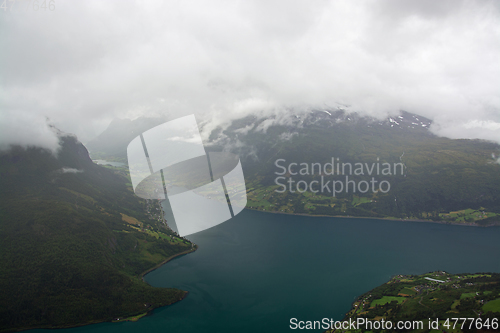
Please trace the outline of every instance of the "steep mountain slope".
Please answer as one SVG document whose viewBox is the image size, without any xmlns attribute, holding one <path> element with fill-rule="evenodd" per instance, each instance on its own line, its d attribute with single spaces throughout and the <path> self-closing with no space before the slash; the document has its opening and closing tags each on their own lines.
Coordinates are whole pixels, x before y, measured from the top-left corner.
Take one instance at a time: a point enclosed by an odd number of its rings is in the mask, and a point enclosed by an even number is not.
<svg viewBox="0 0 500 333">
<path fill-rule="evenodd" d="M 242 155 L 249 196 L 247 207 L 269 211 L 318 215 L 339 215 L 425 219 L 449 222 L 483 224 L 498 223 L 500 210 L 500 166 L 496 161 L 500 148 L 498 144 L 477 140 L 453 140 L 435 136 L 428 129 L 431 124 L 430 120 L 407 112 L 381 121 L 339 111 L 313 110 L 305 115 L 296 115 L 287 119 L 261 119 L 249 117 L 235 122 L 227 129 L 212 133 L 213 149 L 232 149 Z M 372 191 L 372 179 L 379 184 L 385 180 L 381 191 L 377 184 Z M 335 180 L 338 192 L 334 194 L 333 185 Z M 361 172 L 356 172 L 361 164 Z M 384 172 L 384 167 L 391 167 Z M 329 187 L 322 187 L 329 182 Z"/>
<path fill-rule="evenodd" d="M 498 222 L 500 213 L 500 166 L 497 161 L 500 151 L 500 145 L 491 142 L 476 140 L 454 140 L 435 136 L 429 130 L 431 120 L 405 111 L 382 121 L 341 110 L 322 109 L 296 113 L 292 111 L 286 116 L 255 117 L 251 116 L 233 121 L 229 127 L 214 130 L 205 146 L 208 150 L 218 151 L 222 150 L 236 152 L 241 156 L 248 192 L 248 208 L 277 212 L 319 215 L 332 215 L 433 220 L 447 222 L 487 225 Z M 356 172 L 359 165 L 363 165 L 362 172 Z M 128 142 L 122 141 L 121 145 L 125 148 Z M 333 181 L 337 186 L 334 194 Z M 302 162 L 309 168 L 304 169 Z"/>
<path fill-rule="evenodd" d="M 192 245 L 185 240 L 173 237 L 157 218 L 151 219 L 147 211 L 158 207 L 157 203 L 139 200 L 126 185 L 127 179 L 103 167 L 93 164 L 85 147 L 72 136 L 61 136 L 62 148 L 57 158 L 43 149 L 14 147 L 9 151 L 0 153 L 0 330 L 6 330 L 36 327 L 63 327 L 107 320 L 146 312 L 156 307 L 166 305 L 182 299 L 186 294 L 183 290 L 154 288 L 141 281 L 140 273 L 153 267 L 173 255 L 192 250 Z"/>
</svg>

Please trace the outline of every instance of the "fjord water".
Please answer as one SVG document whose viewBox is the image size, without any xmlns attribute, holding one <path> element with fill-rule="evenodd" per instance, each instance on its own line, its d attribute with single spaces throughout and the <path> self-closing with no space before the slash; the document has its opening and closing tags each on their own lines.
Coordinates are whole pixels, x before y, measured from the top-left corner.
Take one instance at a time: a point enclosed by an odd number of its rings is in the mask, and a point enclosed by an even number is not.
<svg viewBox="0 0 500 333">
<path fill-rule="evenodd" d="M 245 210 L 234 218 L 220 225 L 187 237 L 200 246 L 196 252 L 177 258 L 144 277 L 151 285 L 161 287 L 174 287 L 189 291 L 187 298 L 173 305 L 154 310 L 152 314 L 136 322 L 106 323 L 62 330 L 62 332 L 218 332 L 290 332 L 289 321 L 293 317 L 303 320 L 320 320 L 325 317 L 341 320 L 357 296 L 385 282 L 395 274 L 419 274 L 440 269 L 452 273 L 469 272 L 500 272 L 500 227 L 484 228 L 414 222 L 283 215 Z"/>
</svg>

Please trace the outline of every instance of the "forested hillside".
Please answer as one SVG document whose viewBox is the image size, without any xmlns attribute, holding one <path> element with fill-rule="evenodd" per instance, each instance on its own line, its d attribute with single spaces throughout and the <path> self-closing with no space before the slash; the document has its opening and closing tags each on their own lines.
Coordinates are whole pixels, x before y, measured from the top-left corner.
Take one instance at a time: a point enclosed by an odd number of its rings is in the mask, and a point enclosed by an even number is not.
<svg viewBox="0 0 500 333">
<path fill-rule="evenodd" d="M 275 119 L 272 126 L 265 126 L 269 119 L 246 118 L 235 122 L 228 128 L 212 135 L 213 145 L 219 149 L 231 147 L 242 156 L 249 199 L 247 207 L 259 210 L 317 215 L 332 215 L 433 220 L 437 221 L 486 225 L 499 222 L 500 209 L 500 146 L 492 142 L 477 140 L 456 140 L 435 136 L 429 130 L 431 120 L 405 112 L 382 121 L 368 118 L 359 118 L 352 114 L 316 111 L 289 121 Z M 331 182 L 328 190 L 322 183 L 337 181 L 343 183 L 343 191 L 334 194 Z M 381 191 L 377 185 L 372 189 L 372 178 L 379 183 L 386 181 Z M 355 165 L 363 164 L 363 175 L 357 175 Z M 357 185 L 354 192 L 352 182 L 347 191 L 346 176 Z M 367 187 L 358 185 L 363 181 L 370 184 L 368 192 L 362 193 Z M 334 170 L 324 170 L 334 158 Z M 321 166 L 321 172 L 311 167 L 314 163 Z M 391 165 L 384 173 L 384 165 Z M 291 170 L 287 167 L 296 162 Z M 343 171 L 343 162 L 348 166 Z"/>
<path fill-rule="evenodd" d="M 291 113 L 287 115 L 262 117 L 251 116 L 233 121 L 229 126 L 216 128 L 204 144 L 207 151 L 229 151 L 239 154 L 242 162 L 248 194 L 247 208 L 273 212 L 315 215 L 348 216 L 430 220 L 451 223 L 460 223 L 478 225 L 500 224 L 500 146 L 493 142 L 477 140 L 455 140 L 436 136 L 429 130 L 433 121 L 406 111 L 381 121 L 340 110 L 324 110 Z M 140 119 L 123 123 L 116 121 L 108 129 L 92 142 L 92 155 L 126 162 L 126 146 L 133 135 L 158 123 L 159 119 Z M 112 137 L 115 133 L 119 133 L 112 149 L 104 138 Z M 363 175 L 356 174 L 355 165 L 363 165 Z M 353 166 L 353 170 L 342 170 L 343 163 Z M 321 166 L 321 172 L 312 168 L 313 164 Z M 347 185 L 346 176 L 356 184 Z M 339 191 L 333 194 L 334 180 Z M 333 158 L 335 164 L 333 168 L 328 167 Z M 391 165 L 390 173 L 383 168 Z M 138 128 L 133 134 L 131 128 Z M 309 169 L 303 169 L 304 162 Z M 337 173 L 337 163 L 341 168 Z M 292 170 L 287 168 L 294 163 Z M 340 190 L 341 182 L 344 188 Z"/>
<path fill-rule="evenodd" d="M 64 327 L 114 319 L 146 312 L 156 307 L 176 302 L 185 296 L 185 292 L 177 289 L 153 288 L 142 281 L 140 274 L 160 263 L 170 256 L 195 249 L 188 241 L 177 237 L 164 226 L 158 202 L 140 200 L 126 184 L 130 181 L 122 175 L 93 163 L 85 147 L 72 136 L 60 136 L 62 147 L 57 157 L 43 149 L 14 147 L 7 152 L 1 152 L 0 157 L 0 330 L 21 329 L 35 327 Z"/>
<path fill-rule="evenodd" d="M 240 155 L 244 171 L 248 194 L 247 208 L 275 212 L 315 215 L 349 216 L 430 220 L 443 222 L 488 225 L 500 223 L 500 146 L 493 142 L 477 140 L 456 140 L 436 136 L 429 130 L 433 121 L 406 111 L 381 121 L 340 110 L 324 110 L 294 113 L 292 109 L 288 115 L 263 117 L 251 116 L 233 121 L 230 126 L 216 128 L 204 144 L 208 151 L 231 151 Z M 115 133 L 129 133 L 131 128 L 146 129 L 145 123 L 152 127 L 158 119 L 139 119 L 122 125 L 117 121 L 97 139 L 93 141 L 91 152 L 96 156 L 126 161 L 126 147 L 130 139 L 126 139 L 123 134 L 112 150 L 103 138 Z M 353 166 L 352 172 L 347 168 L 337 173 L 336 166 L 325 171 L 332 159 L 342 168 L 343 163 Z M 355 165 L 363 165 L 364 175 L 356 174 Z M 333 193 L 333 181 L 337 181 L 338 193 Z M 321 165 L 321 173 L 317 169 L 312 170 L 312 164 Z M 347 185 L 346 176 L 356 184 Z M 390 171 L 384 171 L 384 166 L 391 165 Z M 308 171 L 302 167 L 304 163 L 308 166 Z M 321 185 L 330 182 L 326 188 Z M 287 168 L 294 163 L 292 170 Z M 371 180 L 376 181 L 372 188 Z M 341 182 L 344 188 L 340 190 Z"/>
</svg>

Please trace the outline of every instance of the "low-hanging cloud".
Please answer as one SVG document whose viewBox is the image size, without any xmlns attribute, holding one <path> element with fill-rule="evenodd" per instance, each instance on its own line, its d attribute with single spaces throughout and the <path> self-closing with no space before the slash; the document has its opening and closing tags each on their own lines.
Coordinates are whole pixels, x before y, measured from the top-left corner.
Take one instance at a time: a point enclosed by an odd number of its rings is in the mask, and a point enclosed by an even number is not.
<svg viewBox="0 0 500 333">
<path fill-rule="evenodd" d="M 59 139 L 57 135 L 48 123 L 48 119 L 34 112 L 29 112 L 19 111 L 17 112 L 4 112 L 0 113 L 0 150 L 8 149 L 11 144 L 14 144 L 24 146 L 36 146 L 49 150 L 54 154 L 56 154 L 59 148 Z"/>
<path fill-rule="evenodd" d="M 72 173 L 74 174 L 78 173 L 82 173 L 85 171 L 82 169 L 77 169 L 68 167 L 64 167 L 58 170 L 57 171 L 57 172 L 65 174 L 66 173 Z"/>
<path fill-rule="evenodd" d="M 43 121 L 48 116 L 54 125 L 87 141 L 102 131 L 112 118 L 166 115 L 173 117 L 194 113 L 207 130 L 251 114 L 259 116 L 274 114 L 277 120 L 288 112 L 299 112 L 315 107 L 349 105 L 349 110 L 380 118 L 403 109 L 433 119 L 432 130 L 437 134 L 453 137 L 480 138 L 500 142 L 500 33 L 499 6 L 497 1 L 407 1 L 403 0 L 310 2 L 264 1 L 238 2 L 231 1 L 193 2 L 130 1 L 112 2 L 93 1 L 77 2 L 60 0 L 53 11 L 14 10 L 3 15 L 0 32 L 2 75 L 0 86 L 1 127 L 0 142 L 3 147 L 13 143 L 43 146 L 54 150 L 58 140 Z"/>
</svg>

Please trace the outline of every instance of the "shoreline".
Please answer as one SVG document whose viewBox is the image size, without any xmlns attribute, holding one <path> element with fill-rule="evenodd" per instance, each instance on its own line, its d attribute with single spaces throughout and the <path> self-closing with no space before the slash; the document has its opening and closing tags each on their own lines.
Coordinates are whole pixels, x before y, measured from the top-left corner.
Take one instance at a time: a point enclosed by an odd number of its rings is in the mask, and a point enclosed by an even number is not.
<svg viewBox="0 0 500 333">
<path fill-rule="evenodd" d="M 118 323 L 127 321 L 131 320 L 95 320 L 85 323 L 72 324 L 68 325 L 54 326 L 43 326 L 35 327 L 21 328 L 15 329 L 10 332 L 19 332 L 28 330 L 39 329 L 62 329 L 73 328 L 96 324 L 105 323 L 107 322 L 112 323 Z M 144 280 L 144 276 L 154 270 L 169 262 L 177 257 L 196 251 L 198 247 L 196 246 L 192 248 L 192 249 L 178 253 L 169 257 L 160 263 L 142 273 L 138 275 L 144 283 L 149 284 Z M 140 317 L 135 321 L 137 321 L 150 314 L 154 310 L 165 306 L 150 308 L 145 312 L 135 315 Z M 182 290 L 184 293 L 182 298 L 172 303 L 164 306 L 171 305 L 181 301 L 188 295 L 189 291 Z M 0 330 L 0 332 L 8 332 L 10 331 L 6 331 Z"/>
<path fill-rule="evenodd" d="M 137 276 L 143 281 L 141 282 L 151 285 L 145 281 L 144 278 L 145 275 L 159 268 L 175 258 L 191 253 L 197 250 L 198 246 L 191 242 L 188 242 L 192 244 L 191 249 L 175 254 L 167 258 L 153 267 L 145 271 Z M 149 315 L 154 310 L 161 307 L 157 307 L 149 309 L 144 313 L 136 315 L 140 317 L 134 320 L 117 320 L 119 321 L 112 320 L 111 323 L 116 323 L 126 321 L 133 321 L 135 322 Z M 189 293 L 189 291 L 178 289 L 184 292 L 183 296 L 178 300 L 172 303 L 164 306 L 171 305 L 181 301 L 186 298 Z M 160 200 L 159 205 L 163 221 L 165 221 L 165 212 L 163 211 L 163 207 Z"/>
<path fill-rule="evenodd" d="M 184 251 L 171 256 L 166 259 L 160 263 L 149 269 L 145 271 L 138 275 L 138 276 L 143 282 L 148 283 L 144 280 L 144 276 L 149 273 L 159 268 L 170 261 L 180 256 L 191 253 L 197 250 L 198 249 L 197 245 L 189 250 Z"/>
<path fill-rule="evenodd" d="M 487 227 L 500 226 L 500 221 L 493 224 L 484 225 L 480 225 L 476 223 L 459 223 L 453 222 L 439 221 L 416 219 L 409 219 L 391 218 L 373 217 L 353 216 L 331 215 L 316 215 L 297 213 L 292 213 L 273 211 L 267 211 L 244 207 L 246 209 L 260 212 L 276 214 L 293 215 L 297 216 L 318 217 L 333 217 L 338 218 L 361 219 L 373 219 L 391 221 L 416 222 L 433 223 L 437 224 L 450 225 L 466 226 L 473 227 Z"/>
</svg>

